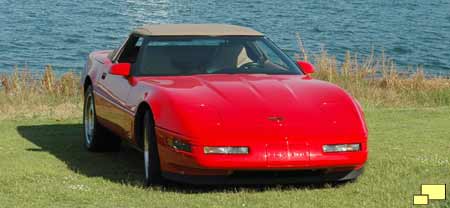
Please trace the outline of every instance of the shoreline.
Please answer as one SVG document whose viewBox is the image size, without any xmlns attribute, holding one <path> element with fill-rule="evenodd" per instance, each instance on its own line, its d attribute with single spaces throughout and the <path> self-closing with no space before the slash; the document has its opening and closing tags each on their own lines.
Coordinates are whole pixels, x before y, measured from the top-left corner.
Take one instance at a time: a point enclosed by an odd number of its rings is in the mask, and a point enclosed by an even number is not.
<svg viewBox="0 0 450 208">
<path fill-rule="evenodd" d="M 297 33 L 296 41 L 298 45 L 299 51 L 283 49 L 281 50 L 286 53 L 294 60 L 307 60 L 309 56 L 313 59 L 312 64 L 316 66 L 321 59 L 325 58 L 333 60 L 337 66 L 343 66 L 351 59 L 357 63 L 364 64 L 374 61 L 383 62 L 392 66 L 401 77 L 410 77 L 417 73 L 417 71 L 421 71 L 427 79 L 436 78 L 441 78 L 450 79 L 450 70 L 438 69 L 440 70 L 432 69 L 427 70 L 427 68 L 423 66 L 425 64 L 411 65 L 400 65 L 393 59 L 389 58 L 384 52 L 378 53 L 373 52 L 367 55 L 362 55 L 358 53 L 354 53 L 348 50 L 346 52 L 344 56 L 339 56 L 330 55 L 327 50 L 323 50 L 319 53 L 310 54 L 303 47 L 301 37 Z M 17 64 L 4 69 L 5 68 L 0 69 L 0 75 L 9 75 L 16 72 L 26 72 L 38 76 L 45 72 L 46 67 L 51 67 L 56 76 L 62 76 L 63 74 L 70 73 L 80 74 L 84 67 L 57 67 L 56 65 L 48 64 L 32 68 L 25 64 Z M 376 75 L 382 76 L 384 72 L 381 68 L 380 70 L 376 70 Z"/>
</svg>

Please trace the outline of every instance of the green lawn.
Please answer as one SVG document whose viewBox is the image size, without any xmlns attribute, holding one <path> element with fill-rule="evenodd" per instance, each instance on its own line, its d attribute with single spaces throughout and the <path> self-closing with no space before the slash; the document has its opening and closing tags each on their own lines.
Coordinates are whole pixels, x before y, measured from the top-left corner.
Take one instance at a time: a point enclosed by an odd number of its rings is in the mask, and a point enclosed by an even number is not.
<svg viewBox="0 0 450 208">
<path fill-rule="evenodd" d="M 140 186 L 142 160 L 138 153 L 128 148 L 119 153 L 89 153 L 82 148 L 81 127 L 79 119 L 58 121 L 37 119 L 33 120 L 0 121 L 0 207 L 278 207 L 412 207 L 412 194 L 420 194 L 420 184 L 450 183 L 450 108 L 446 108 L 388 109 L 366 110 L 366 118 L 370 128 L 369 145 L 370 151 L 365 173 L 358 181 L 338 186 L 270 186 L 248 187 L 193 187 L 186 185 L 171 184 L 163 188 L 144 188 Z M 450 207 L 450 201 L 442 202 L 437 201 L 426 207 Z"/>
</svg>

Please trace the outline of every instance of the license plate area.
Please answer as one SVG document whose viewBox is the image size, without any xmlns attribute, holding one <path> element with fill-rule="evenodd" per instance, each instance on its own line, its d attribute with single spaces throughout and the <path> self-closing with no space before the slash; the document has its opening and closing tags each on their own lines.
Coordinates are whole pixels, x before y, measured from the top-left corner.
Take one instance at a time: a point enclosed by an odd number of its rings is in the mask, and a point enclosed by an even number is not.
<svg viewBox="0 0 450 208">
<path fill-rule="evenodd" d="M 266 145 L 266 151 L 267 165 L 271 167 L 303 167 L 308 165 L 309 159 L 309 155 L 308 146 L 305 144 L 299 143 L 301 144 L 289 144 L 287 141 L 286 143 L 276 144 L 270 144 Z"/>
</svg>

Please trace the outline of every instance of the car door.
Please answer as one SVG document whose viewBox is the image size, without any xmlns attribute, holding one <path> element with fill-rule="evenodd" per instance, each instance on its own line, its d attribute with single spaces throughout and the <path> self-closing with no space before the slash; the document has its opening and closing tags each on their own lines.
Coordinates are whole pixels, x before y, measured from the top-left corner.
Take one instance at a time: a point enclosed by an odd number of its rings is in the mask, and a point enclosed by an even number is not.
<svg viewBox="0 0 450 208">
<path fill-rule="evenodd" d="M 133 66 L 136 60 L 140 47 L 142 41 L 142 37 L 131 35 L 119 51 L 117 51 L 118 54 L 110 60 L 104 62 L 103 70 L 97 83 L 99 93 L 102 94 L 96 103 L 96 115 L 102 120 L 102 124 L 109 128 L 116 134 L 124 138 L 131 138 L 131 127 L 134 117 L 129 104 L 128 101 L 129 94 L 132 87 L 131 77 L 111 74 L 110 70 L 114 63 L 129 63 Z"/>
</svg>

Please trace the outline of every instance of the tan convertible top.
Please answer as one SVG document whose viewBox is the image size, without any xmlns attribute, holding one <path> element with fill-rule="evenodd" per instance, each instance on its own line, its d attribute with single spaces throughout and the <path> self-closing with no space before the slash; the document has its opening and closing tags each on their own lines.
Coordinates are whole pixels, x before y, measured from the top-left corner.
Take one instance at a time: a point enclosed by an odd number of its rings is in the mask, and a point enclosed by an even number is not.
<svg viewBox="0 0 450 208">
<path fill-rule="evenodd" d="M 149 24 L 135 29 L 132 33 L 144 36 L 263 36 L 263 34 L 252 29 L 245 27 L 233 25 L 223 24 Z"/>
</svg>

